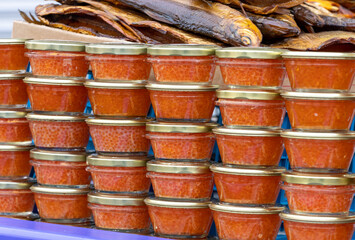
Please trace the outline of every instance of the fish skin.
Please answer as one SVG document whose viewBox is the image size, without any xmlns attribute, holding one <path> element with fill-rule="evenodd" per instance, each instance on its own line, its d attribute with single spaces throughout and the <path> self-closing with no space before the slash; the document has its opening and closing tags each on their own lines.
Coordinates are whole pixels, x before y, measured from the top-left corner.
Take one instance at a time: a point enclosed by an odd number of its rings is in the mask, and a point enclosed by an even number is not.
<svg viewBox="0 0 355 240">
<path fill-rule="evenodd" d="M 215 38 L 225 43 L 237 46 L 259 46 L 262 40 L 262 35 L 259 29 L 248 19 L 244 15 L 238 11 L 225 5 L 216 2 L 206 3 L 206 0 L 153 0 L 115 0 L 143 12 L 155 20 L 176 26 L 184 30 L 193 32 L 213 38 Z"/>
</svg>

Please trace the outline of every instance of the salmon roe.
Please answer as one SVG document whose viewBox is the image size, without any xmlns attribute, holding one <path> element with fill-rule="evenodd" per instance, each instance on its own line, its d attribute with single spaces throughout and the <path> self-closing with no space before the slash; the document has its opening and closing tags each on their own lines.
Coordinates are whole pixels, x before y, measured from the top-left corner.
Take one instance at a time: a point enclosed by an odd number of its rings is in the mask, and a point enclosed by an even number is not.
<svg viewBox="0 0 355 240">
<path fill-rule="evenodd" d="M 26 70 L 28 63 L 28 58 L 24 56 L 26 51 L 24 43 L 25 39 L 3 39 L 0 43 L 0 70 Z"/>
<path fill-rule="evenodd" d="M 33 184 L 27 181 L 29 179 L 25 178 L 22 180 L 10 180 L 8 181 L 4 180 L 0 181 L 0 214 L 19 213 L 32 212 L 34 205 L 34 199 L 33 194 L 29 188 Z"/>
<path fill-rule="evenodd" d="M 31 166 L 29 162 L 30 160 L 30 152 L 31 146 L 18 146 L 0 145 L 0 178 L 15 178 L 24 177 L 29 175 L 31 170 Z"/>
<path fill-rule="evenodd" d="M 31 131 L 30 130 L 28 121 L 24 118 L 0 118 L 0 142 L 4 142 L 8 143 L 15 142 L 22 142 L 31 141 L 32 139 Z M 0 114 L 1 116 L 1 111 Z"/>
<path fill-rule="evenodd" d="M 26 107 L 28 99 L 27 93 L 26 90 L 26 86 L 23 80 L 26 74 L 24 72 L 20 71 L 19 72 L 7 73 L 0 73 L 0 107 L 15 107 L 22 108 Z M 0 47 L 1 49 L 1 44 Z"/>
</svg>

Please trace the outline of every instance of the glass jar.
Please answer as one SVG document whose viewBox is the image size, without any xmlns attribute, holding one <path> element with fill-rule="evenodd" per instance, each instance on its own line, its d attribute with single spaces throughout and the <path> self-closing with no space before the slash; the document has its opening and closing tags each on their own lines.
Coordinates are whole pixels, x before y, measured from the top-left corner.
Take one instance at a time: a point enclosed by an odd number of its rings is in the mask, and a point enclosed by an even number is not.
<svg viewBox="0 0 355 240">
<path fill-rule="evenodd" d="M 215 85 L 183 85 L 161 84 L 148 84 L 147 87 L 150 93 L 150 97 L 157 121 L 195 122 L 207 122 L 211 120 L 212 114 L 215 107 L 216 94 L 215 90 L 219 87 Z"/>
<path fill-rule="evenodd" d="M 259 129 L 230 128 L 220 127 L 212 130 L 215 134 L 222 161 L 225 164 L 255 166 L 277 166 L 281 158 L 284 148 L 282 139 L 280 135 L 281 130 Z"/>
<path fill-rule="evenodd" d="M 153 198 L 146 198 L 145 202 L 148 207 L 148 210 L 155 234 L 165 237 L 174 238 L 202 238 L 207 237 L 213 220 L 211 211 L 208 206 L 209 202 L 195 202 L 185 201 L 181 202 L 175 201 L 161 200 Z"/>
<path fill-rule="evenodd" d="M 191 200 L 208 201 L 211 197 L 213 189 L 213 177 L 209 168 L 210 164 L 208 163 L 181 162 L 159 161 L 155 161 L 147 162 L 147 171 L 148 169 L 147 177 L 151 180 L 155 196 L 162 199 Z"/>
<path fill-rule="evenodd" d="M 285 190 L 290 210 L 293 213 L 303 213 L 307 214 L 311 213 L 332 214 L 348 214 L 350 208 L 352 203 L 355 190 L 354 181 L 354 177 L 344 174 L 332 174 L 310 173 L 286 172 L 281 176 L 284 183 L 281 188 Z"/>
<path fill-rule="evenodd" d="M 148 80 L 149 76 L 150 76 L 151 66 L 147 59 L 147 46 L 142 44 L 131 44 L 109 43 L 101 43 L 97 44 L 90 44 L 86 46 L 86 51 L 89 55 L 86 57 L 89 61 L 93 72 L 94 80 L 112 80 L 116 81 L 129 80 Z"/>
<path fill-rule="evenodd" d="M 93 111 L 95 115 L 103 116 L 126 117 L 145 117 L 148 113 L 151 102 L 150 103 L 149 93 L 145 86 L 143 82 L 133 82 L 128 83 L 116 82 L 101 82 L 87 81 L 85 85 L 87 89 L 90 101 Z"/>
<path fill-rule="evenodd" d="M 224 125 L 227 127 L 233 127 L 264 128 L 280 128 L 283 122 L 286 110 L 284 101 L 281 97 L 279 92 L 275 92 L 258 90 L 225 89 L 217 90 L 217 96 L 219 99 L 215 104 L 220 107 L 220 109 Z"/>
<path fill-rule="evenodd" d="M 30 150 L 34 147 L 26 142 L 24 144 L 20 143 L 17 145 L 0 145 L 0 178 L 18 178 L 25 177 L 29 176 L 31 170 L 30 159 Z"/>
<path fill-rule="evenodd" d="M 150 158 L 143 156 L 128 155 L 126 156 L 100 156 L 95 154 L 88 156 L 87 161 L 88 167 L 86 168 L 91 174 L 95 188 L 95 190 L 105 192 L 135 193 L 148 193 L 150 186 L 150 180 L 146 176 L 147 173 L 146 164 Z"/>
<path fill-rule="evenodd" d="M 210 168 L 213 173 L 218 195 L 221 202 L 240 204 L 256 204 L 260 205 L 267 204 L 275 204 L 280 190 L 281 180 L 281 174 L 285 169 L 281 167 L 259 168 L 248 168 L 225 166 L 221 164 L 213 164 Z"/>
<path fill-rule="evenodd" d="M 308 51 L 287 51 L 282 54 L 286 67 L 292 90 L 295 91 L 301 91 L 340 92 L 346 92 L 350 91 L 355 75 L 355 53 L 326 52 Z"/>
<path fill-rule="evenodd" d="M 151 225 L 148 212 L 148 209 L 144 202 L 144 195 L 128 195 L 110 194 L 106 194 L 94 192 L 88 194 L 89 208 L 92 210 L 96 227 L 101 229 L 116 230 L 128 232 L 135 233 L 145 232 L 149 230 Z"/>
<path fill-rule="evenodd" d="M 211 83 L 213 79 L 215 71 L 215 51 L 218 47 L 211 45 L 178 44 L 169 44 L 165 45 L 156 45 L 148 48 L 148 54 L 150 55 L 148 59 L 152 65 L 155 75 L 156 81 L 161 82 L 198 83 Z"/>
<path fill-rule="evenodd" d="M 85 49 L 85 43 L 81 42 L 68 41 L 60 40 L 31 40 L 26 42 L 26 47 L 29 51 L 25 54 L 29 58 L 33 74 L 39 76 L 48 76 L 71 77 L 80 77 L 82 78 L 86 77 L 89 68 L 89 64 L 85 57 L 86 56 Z"/>
<path fill-rule="evenodd" d="M 29 122 L 35 145 L 39 148 L 52 148 L 52 150 L 74 149 L 83 150 L 87 146 L 89 139 L 89 130 L 87 125 L 85 122 L 86 117 L 83 115 L 66 115 L 61 116 L 57 115 L 43 115 L 31 113 L 26 116 Z"/>
<path fill-rule="evenodd" d="M 0 142 L 3 144 L 13 145 L 13 144 L 17 145 L 21 142 L 26 145 L 30 145 L 32 141 L 32 137 L 28 122 L 26 118 L 27 113 L 28 113 L 26 109 L 20 109 L 16 110 L 12 109 L 0 109 Z"/>
<path fill-rule="evenodd" d="M 355 108 L 355 93 L 318 93 L 296 92 L 285 92 L 281 95 L 285 98 L 286 107 L 292 128 L 294 129 L 321 130 L 349 130 L 354 116 Z"/>
<path fill-rule="evenodd" d="M 243 239 L 247 240 L 258 239 L 272 240 L 276 238 L 278 234 L 281 223 L 280 213 L 284 211 L 285 207 L 279 206 L 256 206 L 234 205 L 223 203 L 212 203 L 210 206 L 216 226 L 219 238 L 220 239 L 238 240 Z"/>
<path fill-rule="evenodd" d="M 215 141 L 215 138 L 212 132 L 213 128 L 218 126 L 218 124 L 212 123 L 179 123 L 156 122 L 147 123 L 147 131 L 149 133 L 145 136 L 150 140 L 156 160 L 175 160 L 182 161 L 180 160 L 206 161 L 210 161 Z"/>
<path fill-rule="evenodd" d="M 290 165 L 293 170 L 309 172 L 347 172 L 353 157 L 355 149 L 355 132 L 315 132 L 291 131 L 287 130 L 280 133 L 283 139 L 290 163 Z"/>
<path fill-rule="evenodd" d="M 34 168 L 36 174 L 37 182 L 42 185 L 49 185 L 65 187 L 88 187 L 90 184 L 90 174 L 86 172 L 86 152 L 70 152 L 62 151 L 58 152 L 54 151 L 49 151 L 37 149 L 33 149 L 31 152 L 31 164 Z"/>
<path fill-rule="evenodd" d="M 90 133 L 96 150 L 99 154 L 113 154 L 132 153 L 147 154 L 149 150 L 150 146 L 149 140 L 145 138 L 146 134 L 146 123 L 150 119 L 135 119 L 129 120 L 125 119 L 95 118 L 86 119 L 90 129 Z"/>
<path fill-rule="evenodd" d="M 67 226 L 76 227 L 88 228 L 90 229 L 94 228 L 94 224 L 93 221 L 89 220 L 85 222 L 78 222 L 74 220 L 52 220 L 54 219 L 48 220 L 40 219 L 36 219 L 35 222 L 40 222 L 44 223 L 55 224 Z"/>
<path fill-rule="evenodd" d="M 61 113 L 59 114 L 68 113 L 82 113 L 85 109 L 87 102 L 87 92 L 84 86 L 85 79 L 75 79 L 51 78 L 27 77 L 24 81 L 27 85 L 27 90 L 31 104 L 32 111 L 37 112 L 50 112 L 52 114 Z"/>
<path fill-rule="evenodd" d="M 23 71 L 3 72 L 0 71 L 0 108 L 24 108 L 27 106 L 28 98 L 26 90 L 26 86 L 23 80 L 27 74 Z M 0 50 L 1 48 L 1 39 L 0 41 Z"/>
<path fill-rule="evenodd" d="M 9 39 L 0 39 L 0 70 L 26 70 L 28 63 L 28 59 L 25 55 L 26 50 L 25 47 L 25 43 L 26 39 L 16 39 L 13 38 Z"/>
<path fill-rule="evenodd" d="M 248 87 L 270 89 L 281 89 L 286 73 L 285 67 L 281 55 L 284 50 L 273 48 L 256 48 L 234 47 L 215 50 L 218 58 L 217 63 L 220 67 L 223 79 L 225 84 L 234 87 L 244 88 Z"/>
</svg>

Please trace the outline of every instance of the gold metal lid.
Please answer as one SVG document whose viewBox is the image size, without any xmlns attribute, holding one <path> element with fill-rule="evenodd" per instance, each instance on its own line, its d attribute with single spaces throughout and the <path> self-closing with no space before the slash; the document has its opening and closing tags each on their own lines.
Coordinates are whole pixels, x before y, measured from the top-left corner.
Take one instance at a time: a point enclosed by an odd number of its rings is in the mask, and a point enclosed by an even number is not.
<svg viewBox="0 0 355 240">
<path fill-rule="evenodd" d="M 26 109 L 20 109 L 16 110 L 8 109 L 0 109 L 0 118 L 25 118 L 28 113 L 28 110 Z"/>
<path fill-rule="evenodd" d="M 104 82 L 94 81 L 88 80 L 90 81 L 86 81 L 84 85 L 88 88 L 94 88 L 113 89 L 145 89 L 145 86 L 146 84 L 142 82 L 134 83 L 136 82 Z"/>
<path fill-rule="evenodd" d="M 30 39 L 25 39 L 9 38 L 0 38 L 0 45 L 21 45 L 26 44 L 24 43 Z"/>
<path fill-rule="evenodd" d="M 27 179 L 22 179 L 24 180 L 0 180 L 0 189 L 6 190 L 5 189 L 17 190 L 26 189 L 30 189 L 30 187 L 35 183 L 33 182 L 32 182 Z"/>
<path fill-rule="evenodd" d="M 351 223 L 355 223 L 355 216 L 354 214 L 346 215 L 333 216 L 321 215 L 305 215 L 297 214 L 285 213 L 281 213 L 280 216 L 283 220 L 295 222 L 309 223 L 322 224 L 334 224 Z"/>
<path fill-rule="evenodd" d="M 220 87 L 217 85 L 206 85 L 186 84 L 176 84 L 162 83 L 164 84 L 158 83 L 150 83 L 146 85 L 146 88 L 150 90 L 170 91 L 214 91 Z"/>
<path fill-rule="evenodd" d="M 282 92 L 281 95 L 284 98 L 289 99 L 287 98 L 294 99 L 304 99 L 323 100 L 355 100 L 355 93 L 326 93 L 302 92 L 289 92 L 285 91 L 287 92 Z"/>
<path fill-rule="evenodd" d="M 87 164 L 90 165 L 97 166 L 118 167 L 145 167 L 147 163 L 151 158 L 150 158 L 146 156 L 137 156 L 133 155 L 121 156 L 103 156 L 95 154 L 94 154 L 87 157 Z"/>
<path fill-rule="evenodd" d="M 187 44 L 164 44 L 162 45 L 155 45 L 150 47 L 149 46 L 147 51 L 149 55 L 158 56 L 208 56 L 215 55 L 215 51 L 220 47 L 213 45 L 209 45 Z"/>
<path fill-rule="evenodd" d="M 45 50 L 54 51 L 73 52 L 85 52 L 85 47 L 86 43 L 82 42 L 75 41 L 59 40 L 30 40 L 25 43 L 27 49 L 34 50 Z"/>
<path fill-rule="evenodd" d="M 201 133 L 212 132 L 212 129 L 217 127 L 220 125 L 216 123 L 179 123 L 159 122 L 155 122 L 155 121 L 146 124 L 147 128 L 146 126 L 147 131 L 151 132 L 172 133 Z"/>
<path fill-rule="evenodd" d="M 307 139 L 331 140 L 338 140 L 355 139 L 355 132 L 326 132 L 308 131 L 306 132 L 302 131 L 288 130 L 284 130 L 281 132 L 281 136 L 285 138 Z"/>
<path fill-rule="evenodd" d="M 97 44 L 88 44 L 86 47 L 86 52 L 90 54 L 101 54 L 120 55 L 146 55 L 147 53 L 147 46 L 142 44 L 130 44 L 110 43 L 99 43 Z"/>
<path fill-rule="evenodd" d="M 16 79 L 14 80 L 21 79 L 22 79 L 29 75 L 29 74 L 24 71 L 20 70 L 22 71 L 0 71 L 0 80 L 9 80 Z"/>
<path fill-rule="evenodd" d="M 64 121 L 75 122 L 79 122 L 86 121 L 84 120 L 88 117 L 84 115 L 46 115 L 31 113 L 30 112 L 27 116 L 27 119 L 31 121 Z"/>
<path fill-rule="evenodd" d="M 87 154 L 86 152 L 79 152 L 53 151 L 49 151 L 37 149 L 32 149 L 30 152 L 30 157 L 37 160 L 55 161 L 74 162 L 86 162 L 86 158 Z"/>
<path fill-rule="evenodd" d="M 90 189 L 88 188 L 64 188 L 54 187 L 35 185 L 30 188 L 32 192 L 37 193 L 47 194 L 60 195 L 85 195 L 89 193 Z"/>
<path fill-rule="evenodd" d="M 210 202 L 195 202 L 183 201 L 163 200 L 157 199 L 153 197 L 149 197 L 144 200 L 144 201 L 146 205 L 151 206 L 161 207 L 170 208 L 183 208 L 192 209 L 205 208 L 209 208 L 209 206 Z"/>
<path fill-rule="evenodd" d="M 53 85 L 74 86 L 83 86 L 85 81 L 85 78 L 70 79 L 66 78 L 50 78 L 32 77 L 26 77 L 23 81 L 26 83 L 30 84 L 34 84 Z"/>
<path fill-rule="evenodd" d="M 355 59 L 355 53 L 332 52 L 327 52 L 309 51 L 286 51 L 282 53 L 282 57 L 286 59 L 290 58 L 294 58 L 319 59 Z"/>
<path fill-rule="evenodd" d="M 147 195 L 130 195 L 112 194 L 108 194 L 96 192 L 90 192 L 88 195 L 88 202 L 92 203 L 105 205 L 120 206 L 145 206 L 144 200 L 146 196 Z"/>
<path fill-rule="evenodd" d="M 281 176 L 282 172 L 284 172 L 286 169 L 282 167 L 254 167 L 256 168 L 248 167 L 237 167 L 233 166 L 233 167 L 229 166 L 218 163 L 210 166 L 211 171 L 214 172 L 218 173 L 235 175 L 254 176 Z"/>
<path fill-rule="evenodd" d="M 0 144 L 0 152 L 7 151 L 5 152 L 10 151 L 27 151 L 31 150 L 34 146 L 30 144 L 29 146 L 28 143 L 29 142 L 24 142 L 28 145 L 23 144 L 25 145 L 6 145 Z"/>
<path fill-rule="evenodd" d="M 32 140 L 28 141 L 16 142 L 0 142 L 0 145 L 4 146 L 5 145 L 9 145 L 21 147 L 31 147 L 32 149 L 33 145 Z"/>
<path fill-rule="evenodd" d="M 200 174 L 209 173 L 210 171 L 209 166 L 210 168 L 210 163 L 206 162 L 196 163 L 198 162 L 182 162 L 164 161 L 152 160 L 147 163 L 147 171 L 152 172 L 168 173 L 177 174 Z"/>
<path fill-rule="evenodd" d="M 88 125 L 93 125 L 112 126 L 145 126 L 147 122 L 152 121 L 152 119 L 140 118 L 134 119 L 128 120 L 130 119 L 124 119 L 106 118 L 89 118 L 85 120 Z"/>
<path fill-rule="evenodd" d="M 212 130 L 214 134 L 221 135 L 241 136 L 260 137 L 271 137 L 280 136 L 281 130 L 282 129 L 261 129 L 263 128 L 257 129 L 251 129 L 239 128 L 235 128 L 217 127 L 219 128 L 215 128 Z"/>
<path fill-rule="evenodd" d="M 284 206 L 266 205 L 251 206 L 247 205 L 239 205 L 224 203 L 219 202 L 217 203 L 212 203 L 209 205 L 210 209 L 215 211 L 222 212 L 230 213 L 247 214 L 257 214 L 261 215 L 272 214 L 278 214 L 284 211 L 285 207 Z"/>
<path fill-rule="evenodd" d="M 281 100 L 282 98 L 280 92 L 274 91 L 253 90 L 237 89 L 220 89 L 216 91 L 217 95 L 218 98 L 229 99 L 238 99 L 257 100 Z"/>
<path fill-rule="evenodd" d="M 235 47 L 227 47 L 229 48 L 225 48 L 216 50 L 216 55 L 220 58 L 236 58 L 257 59 L 281 59 L 281 55 L 285 50 L 274 48 L 263 48 L 261 47 L 257 48 Z"/>
<path fill-rule="evenodd" d="M 287 183 L 293 184 L 310 185 L 331 185 L 338 186 L 351 185 L 355 183 L 354 178 L 354 177 L 349 174 L 338 174 L 316 173 L 302 173 L 290 171 L 287 171 L 282 174 L 282 176 L 281 180 Z"/>
</svg>

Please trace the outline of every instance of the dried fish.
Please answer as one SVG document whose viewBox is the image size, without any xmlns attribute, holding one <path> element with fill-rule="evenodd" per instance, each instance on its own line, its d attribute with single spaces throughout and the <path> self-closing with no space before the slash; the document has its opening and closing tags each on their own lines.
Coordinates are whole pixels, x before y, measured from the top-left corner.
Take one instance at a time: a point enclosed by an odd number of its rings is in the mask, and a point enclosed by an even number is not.
<svg viewBox="0 0 355 240">
<path fill-rule="evenodd" d="M 347 8 L 353 11 L 355 11 L 355 1 L 353 0 L 333 0 L 333 1 L 338 3 Z"/>
</svg>

